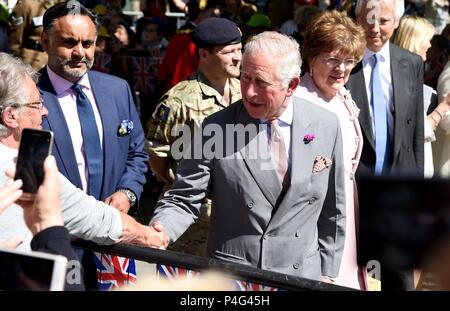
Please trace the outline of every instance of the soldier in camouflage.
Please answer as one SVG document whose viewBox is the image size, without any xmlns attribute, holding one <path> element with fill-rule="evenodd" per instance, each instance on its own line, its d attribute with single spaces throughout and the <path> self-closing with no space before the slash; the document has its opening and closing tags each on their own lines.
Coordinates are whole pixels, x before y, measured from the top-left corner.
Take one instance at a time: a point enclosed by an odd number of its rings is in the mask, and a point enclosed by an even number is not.
<svg viewBox="0 0 450 311">
<path fill-rule="evenodd" d="M 198 70 L 186 80 L 180 82 L 163 95 L 154 113 L 146 125 L 146 149 L 150 156 L 149 165 L 159 180 L 165 182 L 169 188 L 174 180 L 176 162 L 171 158 L 170 147 L 178 137 L 172 136 L 171 131 L 174 126 L 185 124 L 191 128 L 191 132 L 200 127 L 204 118 L 216 112 L 241 99 L 240 84 L 238 79 L 240 72 L 241 48 L 241 34 L 235 23 L 221 18 L 209 18 L 198 25 L 193 34 L 193 40 L 197 47 L 199 59 Z M 225 31 L 215 31 L 214 27 L 219 27 Z"/>
<path fill-rule="evenodd" d="M 205 20 L 198 25 L 193 32 L 192 39 L 196 46 L 199 63 L 197 71 L 187 79 L 178 83 L 162 97 L 154 113 L 146 125 L 146 149 L 150 156 L 149 165 L 157 179 L 165 183 L 164 192 L 169 189 L 175 178 L 177 163 L 171 155 L 170 147 L 178 137 L 172 135 L 172 130 L 175 126 L 188 125 L 192 133 L 201 126 L 202 121 L 208 116 L 220 110 L 241 99 L 240 84 L 238 79 L 240 72 L 241 50 L 241 33 L 236 24 L 226 19 L 213 17 Z M 206 238 L 207 220 L 210 209 L 207 205 L 206 210 L 205 222 L 197 222 L 201 228 L 191 227 L 188 232 L 194 232 L 186 234 L 176 242 L 180 247 L 174 250 L 185 251 L 200 255 Z M 192 238 L 201 244 L 189 248 Z"/>
<path fill-rule="evenodd" d="M 22 59 L 24 63 L 31 65 L 36 70 L 40 70 L 47 62 L 47 55 L 43 50 L 40 41 L 40 36 L 43 29 L 42 25 L 43 15 L 45 11 L 59 1 L 49 0 L 18 0 L 10 15 L 9 24 L 10 49 L 14 55 Z"/>
</svg>

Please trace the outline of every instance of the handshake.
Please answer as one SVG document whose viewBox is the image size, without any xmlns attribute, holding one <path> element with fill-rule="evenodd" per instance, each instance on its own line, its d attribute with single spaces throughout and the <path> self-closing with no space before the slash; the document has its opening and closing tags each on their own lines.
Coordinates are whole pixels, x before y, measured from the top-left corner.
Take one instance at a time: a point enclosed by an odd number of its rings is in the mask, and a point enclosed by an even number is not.
<svg viewBox="0 0 450 311">
<path fill-rule="evenodd" d="M 147 237 L 147 241 L 146 246 L 148 246 L 154 248 L 162 249 L 166 249 L 169 243 L 169 238 L 165 232 L 164 233 L 164 228 L 161 222 L 159 221 L 158 221 L 146 227 L 148 231 Z"/>
<path fill-rule="evenodd" d="M 166 249 L 169 243 L 169 238 L 165 232 L 163 226 L 161 222 L 157 221 L 148 226 L 140 224 L 131 217 L 123 213 L 119 213 L 121 214 L 123 228 L 122 229 L 122 236 L 118 242 L 120 243 L 129 244 L 147 247 L 162 249 Z"/>
</svg>

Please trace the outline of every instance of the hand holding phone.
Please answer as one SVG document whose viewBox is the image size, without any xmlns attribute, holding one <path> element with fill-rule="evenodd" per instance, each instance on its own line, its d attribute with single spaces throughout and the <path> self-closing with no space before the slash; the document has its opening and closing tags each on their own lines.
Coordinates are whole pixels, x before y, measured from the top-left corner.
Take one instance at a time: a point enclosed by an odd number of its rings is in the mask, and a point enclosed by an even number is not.
<svg viewBox="0 0 450 311">
<path fill-rule="evenodd" d="M 53 142 L 53 132 L 46 130 L 41 130 L 25 128 L 22 133 L 16 167 L 15 180 L 20 179 L 24 182 L 22 188 L 25 193 L 35 194 L 38 190 L 39 186 L 42 184 L 44 176 L 43 164 L 46 157 L 50 154 Z"/>
</svg>

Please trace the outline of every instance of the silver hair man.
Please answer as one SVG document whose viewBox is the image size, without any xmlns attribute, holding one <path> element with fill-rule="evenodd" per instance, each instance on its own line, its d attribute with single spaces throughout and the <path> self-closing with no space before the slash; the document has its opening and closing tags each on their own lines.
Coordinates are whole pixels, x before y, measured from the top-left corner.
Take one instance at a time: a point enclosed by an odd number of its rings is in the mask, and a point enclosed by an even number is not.
<svg viewBox="0 0 450 311">
<path fill-rule="evenodd" d="M 355 11 L 357 17 L 360 13 L 364 4 L 369 8 L 375 9 L 380 6 L 380 2 L 383 1 L 387 1 L 385 0 L 357 0 Z M 399 22 L 405 11 L 405 5 L 404 0 L 390 0 L 388 1 L 394 2 L 395 12 L 394 17 L 396 22 Z"/>
<path fill-rule="evenodd" d="M 287 87 L 290 81 L 294 77 L 299 77 L 301 72 L 302 59 L 301 58 L 299 44 L 293 39 L 285 35 L 273 31 L 271 32 L 264 32 L 255 36 L 246 44 L 243 56 L 243 62 L 245 62 L 246 57 L 250 54 L 264 53 L 264 54 L 269 56 L 273 59 L 277 59 L 276 76 L 282 83 L 283 87 Z"/>
<path fill-rule="evenodd" d="M 6 53 L 0 52 L 0 115 L 5 108 L 12 104 L 22 103 L 26 101 L 30 94 L 30 90 L 24 88 L 23 80 L 27 76 L 36 82 L 38 78 L 38 74 L 31 66 L 24 64 L 21 60 Z M 0 123 L 0 137 L 5 134 L 6 128 L 3 124 Z"/>
</svg>

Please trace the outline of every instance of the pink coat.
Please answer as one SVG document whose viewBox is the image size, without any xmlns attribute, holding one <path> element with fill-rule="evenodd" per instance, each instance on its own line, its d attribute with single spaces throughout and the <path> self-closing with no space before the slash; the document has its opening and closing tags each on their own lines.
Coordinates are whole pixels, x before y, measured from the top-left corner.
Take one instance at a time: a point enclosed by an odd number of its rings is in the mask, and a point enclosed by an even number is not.
<svg viewBox="0 0 450 311">
<path fill-rule="evenodd" d="M 301 80 L 300 85 L 295 92 L 294 96 L 307 100 L 335 113 L 339 120 L 342 133 L 343 143 L 343 155 L 345 169 L 346 213 L 346 235 L 343 255 L 340 268 L 339 277 L 335 280 L 335 284 L 360 289 L 365 289 L 365 275 L 362 268 L 358 267 L 357 262 L 357 242 L 358 220 L 359 215 L 358 210 L 358 197 L 354 175 L 358 166 L 362 150 L 363 140 L 362 134 L 358 119 L 359 110 L 355 103 L 352 99 L 349 91 L 344 87 L 338 92 L 334 98 L 328 100 L 324 97 L 322 92 L 318 89 L 310 75 L 306 74 Z"/>
</svg>

